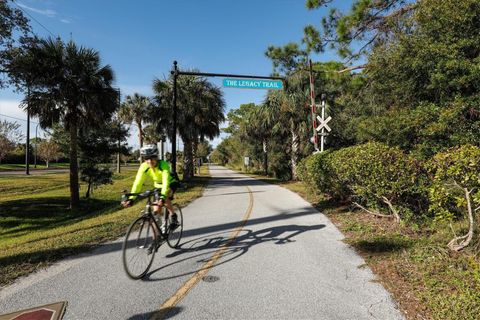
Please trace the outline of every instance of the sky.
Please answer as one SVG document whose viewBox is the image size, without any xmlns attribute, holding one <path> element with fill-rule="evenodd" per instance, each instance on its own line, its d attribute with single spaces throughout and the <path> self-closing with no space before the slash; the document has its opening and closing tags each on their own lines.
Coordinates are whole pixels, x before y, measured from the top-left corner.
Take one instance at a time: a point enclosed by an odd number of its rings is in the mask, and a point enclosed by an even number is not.
<svg viewBox="0 0 480 320">
<path fill-rule="evenodd" d="M 60 37 L 66 41 L 71 39 L 78 44 L 99 51 L 103 64 L 108 64 L 113 68 L 116 78 L 114 86 L 121 88 L 122 98 L 136 92 L 149 96 L 153 95 L 151 84 L 155 78 L 165 79 L 169 74 L 175 59 L 180 70 L 197 69 L 201 72 L 269 76 L 272 71 L 272 62 L 264 54 L 269 45 L 281 46 L 291 42 L 300 42 L 304 27 L 309 24 L 319 27 L 322 16 L 326 15 L 328 8 L 307 11 L 304 0 L 103 0 L 15 0 L 16 4 L 24 11 L 34 32 L 41 37 Z M 23 97 L 8 88 L 0 90 L 0 120 L 17 121 L 26 131 L 26 121 L 16 120 L 12 118 L 26 119 L 26 113 L 17 106 Z M 245 103 L 262 103 L 266 90 L 223 88 L 227 112 Z M 339 60 L 332 51 L 311 58 L 322 61 Z M 132 126 L 130 130 L 131 135 L 128 141 L 131 146 L 138 147 L 138 131 Z M 351 0 L 337 1 L 332 4 L 346 11 L 351 5 Z M 211 82 L 222 88 L 222 78 L 210 78 Z M 36 121 L 32 118 L 31 137 L 35 137 Z M 214 146 L 218 144 L 223 135 L 211 142 Z M 38 128 L 40 137 L 43 131 Z"/>
</svg>

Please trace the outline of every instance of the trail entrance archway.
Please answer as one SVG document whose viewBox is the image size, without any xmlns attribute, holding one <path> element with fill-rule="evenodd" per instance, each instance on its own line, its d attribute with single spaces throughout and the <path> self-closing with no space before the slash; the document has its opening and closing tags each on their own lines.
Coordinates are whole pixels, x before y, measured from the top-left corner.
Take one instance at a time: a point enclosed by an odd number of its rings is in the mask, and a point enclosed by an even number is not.
<svg viewBox="0 0 480 320">
<path fill-rule="evenodd" d="M 194 72 L 180 71 L 177 66 L 177 61 L 174 61 L 171 73 L 173 77 L 173 99 L 172 103 L 173 113 L 173 134 L 171 138 L 172 146 L 172 169 L 174 174 L 176 175 L 176 143 L 177 121 L 177 77 L 183 75 L 188 75 L 208 77 L 221 77 L 228 78 L 223 81 L 226 87 L 238 88 L 261 89 L 283 89 L 285 82 L 285 78 L 281 77 L 258 76 L 254 75 L 241 75 L 233 74 L 211 73 Z M 281 81 L 281 85 L 272 81 L 271 80 Z M 267 80 L 265 81 L 255 81 L 257 80 Z"/>
</svg>

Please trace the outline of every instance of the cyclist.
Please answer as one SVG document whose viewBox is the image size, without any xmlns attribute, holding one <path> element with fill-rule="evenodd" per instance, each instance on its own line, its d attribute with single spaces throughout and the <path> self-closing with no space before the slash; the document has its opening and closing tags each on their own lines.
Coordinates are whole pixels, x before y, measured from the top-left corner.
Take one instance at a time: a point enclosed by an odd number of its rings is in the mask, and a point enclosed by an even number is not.
<svg viewBox="0 0 480 320">
<path fill-rule="evenodd" d="M 171 227 L 173 229 L 178 226 L 177 216 L 174 212 L 171 201 L 175 192 L 179 185 L 178 179 L 172 176 L 168 162 L 163 160 L 158 160 L 158 150 L 155 144 L 149 144 L 144 146 L 140 150 L 140 155 L 146 160 L 140 165 L 130 193 L 137 193 L 141 191 L 144 182 L 147 175 L 153 180 L 155 188 L 161 189 L 160 195 L 159 199 L 156 199 L 156 204 L 153 209 L 155 214 L 158 214 L 161 220 L 161 224 L 162 232 L 165 232 L 165 221 L 161 215 L 160 207 L 165 204 L 170 213 L 172 218 Z M 122 204 L 125 208 L 131 206 L 136 197 L 131 195 L 128 200 L 122 201 Z"/>
</svg>

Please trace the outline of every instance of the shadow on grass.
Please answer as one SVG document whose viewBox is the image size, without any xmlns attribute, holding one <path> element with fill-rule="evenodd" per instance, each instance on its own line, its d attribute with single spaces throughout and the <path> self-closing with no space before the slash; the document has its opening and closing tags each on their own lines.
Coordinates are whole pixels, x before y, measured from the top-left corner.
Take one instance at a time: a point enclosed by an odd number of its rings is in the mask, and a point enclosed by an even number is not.
<svg viewBox="0 0 480 320">
<path fill-rule="evenodd" d="M 14 255 L 0 258 L 0 286 L 4 286 L 13 282 L 17 277 L 22 276 L 46 266 L 62 258 L 75 254 L 86 252 L 92 248 L 92 245 L 83 245 L 79 246 L 75 246 L 45 250 Z"/>
<path fill-rule="evenodd" d="M 106 209 L 112 208 L 118 205 L 118 201 L 94 199 L 83 199 L 77 212 L 73 212 L 69 209 L 70 201 L 68 197 L 50 197 L 46 198 L 38 198 L 13 200 L 0 203 L 0 237 L 9 234 L 14 235 L 18 232 L 28 232 L 52 229 L 52 228 L 78 222 L 78 218 L 87 218 L 100 213 Z"/>
<path fill-rule="evenodd" d="M 413 246 L 412 240 L 401 237 L 379 237 L 369 240 L 357 240 L 350 243 L 353 247 L 363 252 L 374 254 L 390 253 L 397 252 L 409 248 Z"/>
<path fill-rule="evenodd" d="M 338 213 L 348 213 L 352 211 L 351 205 L 347 202 L 343 202 L 339 200 L 335 199 L 326 199 L 312 205 L 319 211 L 323 213 L 327 213 L 331 212 Z"/>
</svg>

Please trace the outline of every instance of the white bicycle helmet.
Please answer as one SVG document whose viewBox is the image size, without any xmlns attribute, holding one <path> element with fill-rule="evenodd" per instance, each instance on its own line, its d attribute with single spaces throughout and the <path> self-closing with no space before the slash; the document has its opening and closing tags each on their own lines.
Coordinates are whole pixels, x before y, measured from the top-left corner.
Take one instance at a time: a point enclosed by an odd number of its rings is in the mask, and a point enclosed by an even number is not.
<svg viewBox="0 0 480 320">
<path fill-rule="evenodd" d="M 156 145 L 154 144 L 146 144 L 148 145 L 144 145 L 140 150 L 140 155 L 143 157 L 158 157 L 158 149 Z"/>
</svg>

